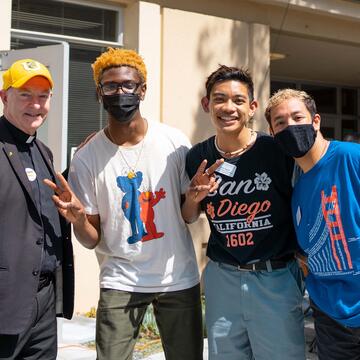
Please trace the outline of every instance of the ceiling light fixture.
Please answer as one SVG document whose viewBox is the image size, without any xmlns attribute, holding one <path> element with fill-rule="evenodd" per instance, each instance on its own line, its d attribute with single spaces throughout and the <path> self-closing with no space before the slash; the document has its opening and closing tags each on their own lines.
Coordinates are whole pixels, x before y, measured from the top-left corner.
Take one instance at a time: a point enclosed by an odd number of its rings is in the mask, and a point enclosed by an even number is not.
<svg viewBox="0 0 360 360">
<path fill-rule="evenodd" d="M 278 60 L 282 60 L 286 58 L 288 56 L 285 54 L 281 53 L 271 52 L 270 55 L 270 60 L 273 61 Z"/>
</svg>

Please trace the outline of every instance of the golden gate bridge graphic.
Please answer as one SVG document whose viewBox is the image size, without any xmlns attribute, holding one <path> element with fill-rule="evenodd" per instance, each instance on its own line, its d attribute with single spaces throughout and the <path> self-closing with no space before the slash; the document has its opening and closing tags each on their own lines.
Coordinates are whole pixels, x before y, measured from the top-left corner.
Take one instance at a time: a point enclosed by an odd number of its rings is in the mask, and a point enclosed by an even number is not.
<svg viewBox="0 0 360 360">
<path fill-rule="evenodd" d="M 339 206 L 338 195 L 336 186 L 334 185 L 332 188 L 330 196 L 326 196 L 324 191 L 321 192 L 321 198 L 322 212 L 328 228 L 330 237 L 332 254 L 336 264 L 338 270 L 349 270 L 353 269 L 353 266 L 351 258 L 343 228 Z M 343 268 L 340 259 L 340 253 L 342 249 L 345 254 L 347 265 L 347 269 Z"/>
</svg>

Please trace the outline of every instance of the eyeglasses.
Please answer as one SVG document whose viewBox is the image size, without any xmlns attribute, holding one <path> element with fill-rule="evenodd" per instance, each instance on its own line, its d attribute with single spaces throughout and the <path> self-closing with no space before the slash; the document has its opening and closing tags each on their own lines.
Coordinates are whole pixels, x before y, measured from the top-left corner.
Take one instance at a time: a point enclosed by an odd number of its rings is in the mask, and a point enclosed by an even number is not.
<svg viewBox="0 0 360 360">
<path fill-rule="evenodd" d="M 121 83 L 115 82 L 110 82 L 103 84 L 99 83 L 99 86 L 103 95 L 113 95 L 118 93 L 119 89 L 124 93 L 128 94 L 132 94 L 135 93 L 142 84 L 143 83 L 138 83 L 130 81 L 126 81 Z"/>
</svg>

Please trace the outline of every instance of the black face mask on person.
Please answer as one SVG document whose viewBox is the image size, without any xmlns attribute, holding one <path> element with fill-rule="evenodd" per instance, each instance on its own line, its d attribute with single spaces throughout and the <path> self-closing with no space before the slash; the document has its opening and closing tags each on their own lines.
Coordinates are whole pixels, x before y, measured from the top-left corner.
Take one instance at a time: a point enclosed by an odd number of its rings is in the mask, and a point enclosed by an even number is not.
<svg viewBox="0 0 360 360">
<path fill-rule="evenodd" d="M 112 95 L 103 95 L 102 98 L 104 109 L 109 113 L 117 120 L 120 122 L 127 122 L 131 120 L 134 116 L 139 107 L 140 102 L 140 98 L 138 94 L 116 94 Z"/>
<path fill-rule="evenodd" d="M 312 124 L 302 124 L 300 125 L 293 125 L 289 126 L 274 136 L 275 141 L 281 148 L 284 152 L 290 156 L 295 158 L 299 158 L 303 156 L 310 150 L 314 143 L 317 134 Z"/>
</svg>

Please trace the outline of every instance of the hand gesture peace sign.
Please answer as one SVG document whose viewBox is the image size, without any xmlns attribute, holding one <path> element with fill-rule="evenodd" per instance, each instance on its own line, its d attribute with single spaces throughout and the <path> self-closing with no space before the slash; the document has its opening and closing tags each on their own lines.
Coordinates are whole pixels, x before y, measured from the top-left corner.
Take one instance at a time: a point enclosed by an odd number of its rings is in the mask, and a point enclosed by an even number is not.
<svg viewBox="0 0 360 360">
<path fill-rule="evenodd" d="M 44 179 L 44 183 L 52 189 L 54 190 L 55 194 L 52 198 L 60 214 L 66 219 L 70 222 L 74 224 L 80 222 L 86 221 L 86 216 L 84 208 L 80 201 L 79 201 L 70 188 L 69 184 L 61 174 L 57 173 L 56 175 L 60 182 L 60 187 L 56 184 L 48 179 Z"/>
<path fill-rule="evenodd" d="M 191 180 L 190 185 L 186 193 L 187 198 L 189 196 L 193 201 L 198 202 L 202 201 L 209 193 L 213 192 L 217 189 L 219 185 L 216 181 L 215 174 L 216 169 L 224 162 L 224 159 L 219 159 L 213 164 L 206 169 L 207 161 L 205 158 L 201 163 L 196 172 L 194 176 Z"/>
</svg>

